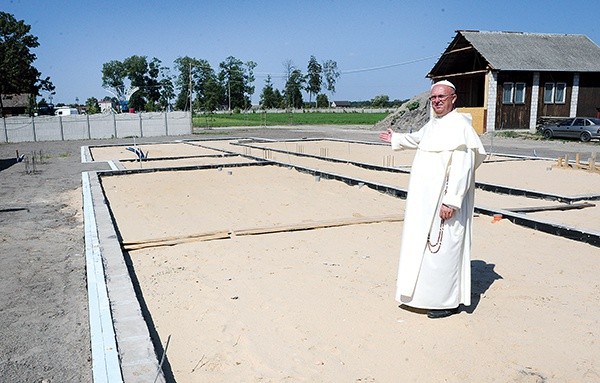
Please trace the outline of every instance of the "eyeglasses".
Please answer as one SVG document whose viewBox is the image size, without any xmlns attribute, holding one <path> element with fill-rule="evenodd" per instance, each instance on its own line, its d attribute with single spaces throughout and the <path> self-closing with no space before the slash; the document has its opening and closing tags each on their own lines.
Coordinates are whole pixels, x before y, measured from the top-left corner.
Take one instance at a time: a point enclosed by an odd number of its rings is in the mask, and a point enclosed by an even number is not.
<svg viewBox="0 0 600 383">
<path fill-rule="evenodd" d="M 449 97 L 455 94 L 456 93 L 451 93 L 453 94 L 443 95 L 436 95 L 429 97 L 429 100 L 432 101 L 438 100 L 443 102 Z"/>
</svg>

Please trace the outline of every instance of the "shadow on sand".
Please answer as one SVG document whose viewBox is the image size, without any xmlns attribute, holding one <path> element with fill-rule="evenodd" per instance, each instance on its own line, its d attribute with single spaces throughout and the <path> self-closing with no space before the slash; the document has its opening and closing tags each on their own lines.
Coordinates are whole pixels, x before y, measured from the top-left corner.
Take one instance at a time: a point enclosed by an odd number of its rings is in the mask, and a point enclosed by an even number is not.
<svg viewBox="0 0 600 383">
<path fill-rule="evenodd" d="M 479 303 L 481 298 L 496 280 L 502 279 L 502 276 L 498 274 L 494 271 L 495 264 L 489 264 L 481 260 L 472 260 L 471 262 L 472 280 L 471 305 L 462 309 L 464 311 L 470 314 L 474 312 Z"/>
<path fill-rule="evenodd" d="M 471 301 L 471 305 L 467 307 L 462 305 L 459 308 L 458 312 L 465 312 L 469 314 L 473 313 L 481 300 L 481 296 L 485 294 L 485 293 L 496 280 L 502 279 L 502 276 L 498 274 L 494 271 L 495 264 L 489 264 L 480 260 L 471 261 L 472 280 Z M 399 307 L 404 310 L 419 314 L 426 314 L 428 310 L 424 309 L 415 308 L 402 304 Z"/>
<path fill-rule="evenodd" d="M 16 158 L 10 158 L 8 159 L 0 159 L 0 171 L 6 170 L 7 169 L 18 162 Z"/>
</svg>

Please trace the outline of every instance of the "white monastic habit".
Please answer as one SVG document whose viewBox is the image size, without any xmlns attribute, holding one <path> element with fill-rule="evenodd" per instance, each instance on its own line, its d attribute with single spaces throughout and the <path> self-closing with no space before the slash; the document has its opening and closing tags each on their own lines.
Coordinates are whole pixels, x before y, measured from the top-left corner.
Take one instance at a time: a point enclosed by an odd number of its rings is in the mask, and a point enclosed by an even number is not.
<svg viewBox="0 0 600 383">
<path fill-rule="evenodd" d="M 472 221 L 474 206 L 474 173 L 485 157 L 485 150 L 471 123 L 470 117 L 454 110 L 442 117 L 434 117 L 417 132 L 406 134 L 393 133 L 391 140 L 393 150 L 405 148 L 417 149 L 411 170 L 406 207 L 397 284 L 396 300 L 411 307 L 427 309 L 452 309 L 461 304 L 470 305 L 471 291 L 470 252 L 471 247 Z M 439 211 L 442 203 L 456 209 L 452 218 L 443 222 L 443 228 L 439 228 L 441 220 Z M 441 236 L 441 243 L 436 244 Z"/>
</svg>

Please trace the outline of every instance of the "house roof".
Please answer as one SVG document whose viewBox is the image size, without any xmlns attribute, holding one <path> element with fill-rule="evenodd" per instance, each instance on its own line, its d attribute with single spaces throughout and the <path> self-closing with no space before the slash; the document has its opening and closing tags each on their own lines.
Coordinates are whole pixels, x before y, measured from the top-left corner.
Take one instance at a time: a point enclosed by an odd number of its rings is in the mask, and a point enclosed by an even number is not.
<svg viewBox="0 0 600 383">
<path fill-rule="evenodd" d="M 466 52 L 471 48 L 477 51 L 479 59 L 483 59 L 489 69 L 511 71 L 533 71 L 600 72 L 600 48 L 586 36 L 582 35 L 554 34 L 542 34 L 518 32 L 496 32 L 459 30 L 455 37 L 428 76 L 432 77 L 434 73 L 446 72 L 448 67 L 461 61 L 462 52 Z"/>
<path fill-rule="evenodd" d="M 12 108 L 27 107 L 29 103 L 29 94 L 1 94 L 3 107 L 8 108 Z"/>
</svg>

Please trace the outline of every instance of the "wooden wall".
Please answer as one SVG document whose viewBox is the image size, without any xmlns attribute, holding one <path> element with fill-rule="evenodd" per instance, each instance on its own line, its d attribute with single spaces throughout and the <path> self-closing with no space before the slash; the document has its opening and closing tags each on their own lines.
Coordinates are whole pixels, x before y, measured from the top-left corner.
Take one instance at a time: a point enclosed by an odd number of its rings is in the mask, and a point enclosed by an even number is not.
<svg viewBox="0 0 600 383">
<path fill-rule="evenodd" d="M 485 74 L 477 74 L 479 75 L 463 76 L 454 78 L 450 78 L 450 81 L 457 87 L 457 107 L 484 107 L 485 99 L 485 81 L 486 79 Z"/>
<path fill-rule="evenodd" d="M 577 116 L 600 117 L 600 73 L 580 73 L 580 84 L 577 108 Z"/>
<path fill-rule="evenodd" d="M 573 80 L 573 72 L 540 72 L 540 84 L 538 110 L 538 117 L 550 116 L 563 117 L 569 117 Z M 563 82 L 567 84 L 566 93 L 566 99 L 564 104 L 544 104 L 543 97 L 544 99 L 544 84 L 547 82 Z"/>
<path fill-rule="evenodd" d="M 471 115 L 472 121 L 472 125 L 474 129 L 479 135 L 483 134 L 486 130 L 485 128 L 486 124 L 487 110 L 482 107 L 461 107 L 456 110 L 461 113 L 467 113 Z"/>
<path fill-rule="evenodd" d="M 531 100 L 531 92 L 533 76 L 532 72 L 500 72 L 497 79 L 496 110 L 496 130 L 505 129 L 529 129 L 530 110 Z M 506 82 L 522 82 L 526 84 L 525 97 L 525 102 L 522 104 L 502 104 L 503 92 L 503 84 Z"/>
</svg>

